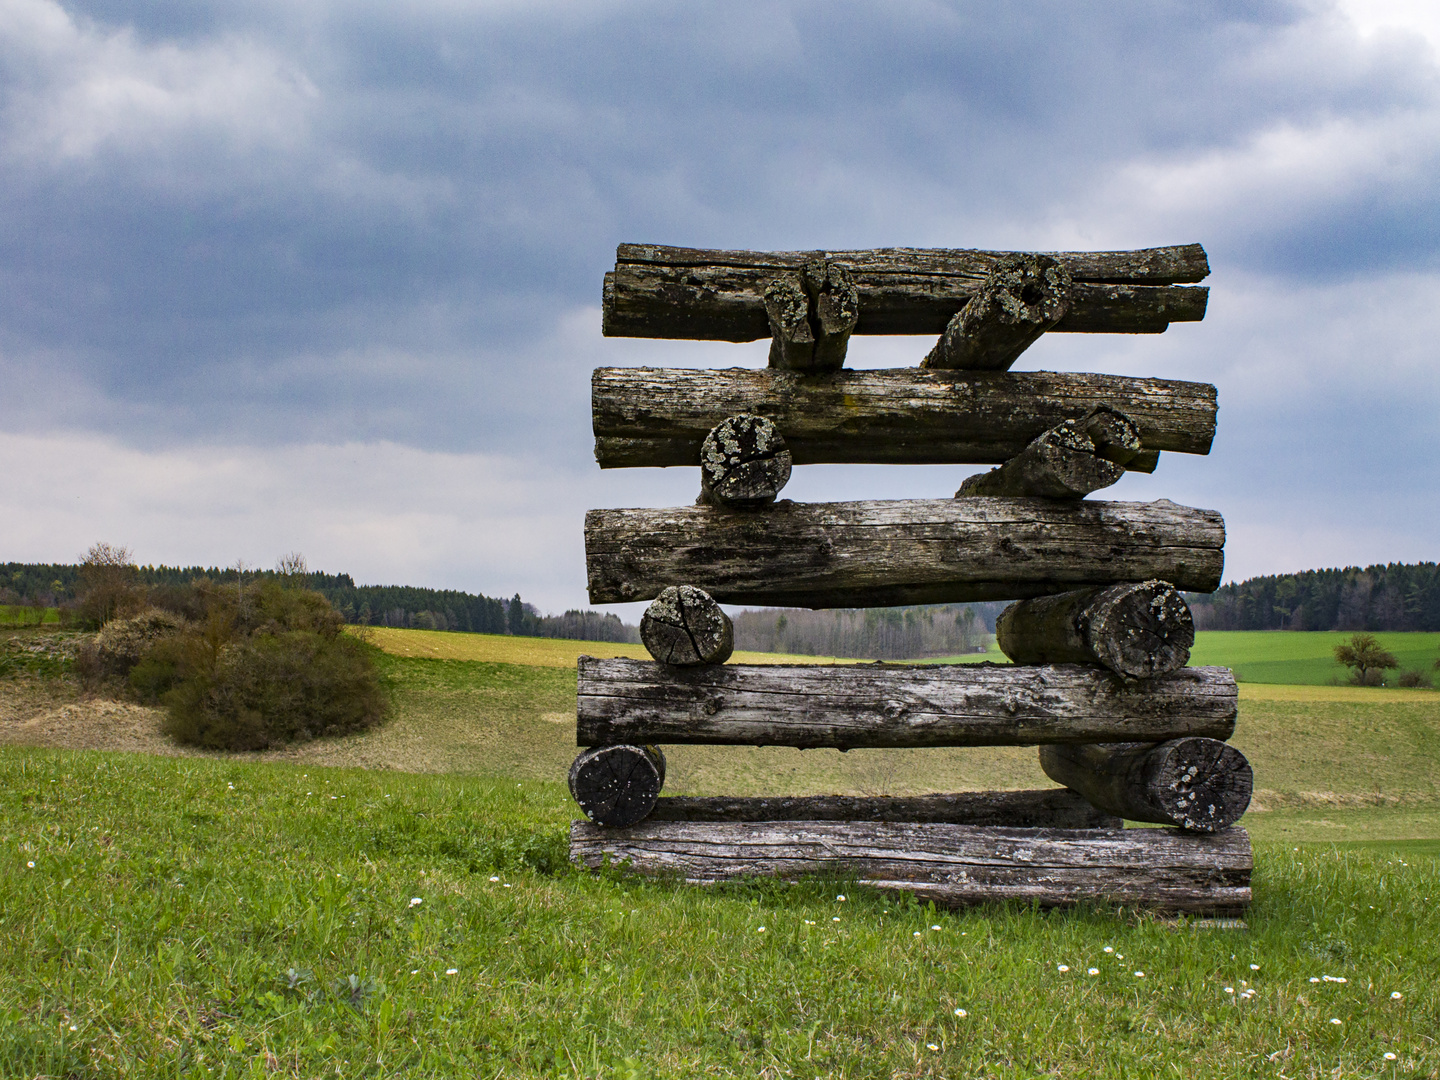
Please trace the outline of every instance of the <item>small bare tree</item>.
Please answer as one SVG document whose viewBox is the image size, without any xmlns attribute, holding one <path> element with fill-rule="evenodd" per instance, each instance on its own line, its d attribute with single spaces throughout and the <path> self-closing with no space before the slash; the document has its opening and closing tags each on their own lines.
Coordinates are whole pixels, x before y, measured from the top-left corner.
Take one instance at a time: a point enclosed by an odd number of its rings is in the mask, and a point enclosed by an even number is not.
<svg viewBox="0 0 1440 1080">
<path fill-rule="evenodd" d="M 127 547 L 101 542 L 92 545 L 81 561 L 79 598 L 82 614 L 92 623 L 102 626 L 115 618 L 124 616 L 140 604 L 135 586 L 136 568 L 130 551 Z"/>
<path fill-rule="evenodd" d="M 276 571 L 280 576 L 286 579 L 293 579 L 308 575 L 308 567 L 304 555 L 297 551 L 281 557 L 277 562 Z"/>
</svg>

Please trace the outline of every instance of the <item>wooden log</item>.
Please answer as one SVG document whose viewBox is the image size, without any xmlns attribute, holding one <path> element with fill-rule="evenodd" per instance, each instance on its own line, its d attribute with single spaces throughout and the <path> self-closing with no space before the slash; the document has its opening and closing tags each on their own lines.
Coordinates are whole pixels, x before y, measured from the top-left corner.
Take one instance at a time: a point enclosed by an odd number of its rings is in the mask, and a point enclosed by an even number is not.
<svg viewBox="0 0 1440 1080">
<path fill-rule="evenodd" d="M 920 365 L 927 368 L 978 370 L 1007 370 L 1025 349 L 1056 325 L 1068 311 L 1073 284 L 1068 270 L 1052 257 L 1043 255 L 1014 255 L 998 261 L 974 294 L 948 323 L 938 342 Z"/>
<path fill-rule="evenodd" d="M 1015 457 L 990 472 L 965 478 L 955 496 L 1005 496 L 1077 499 L 1115 483 L 1125 474 L 1125 465 L 1141 450 L 1138 429 L 1128 417 L 1116 410 L 1102 407 L 1080 418 L 1064 422 L 1044 432 Z"/>
<path fill-rule="evenodd" d="M 1009 659 L 1020 664 L 1071 663 L 1097 663 L 1130 678 L 1149 678 L 1185 667 L 1194 641 L 1194 621 L 1184 598 L 1168 582 L 1157 580 L 1070 592 L 1018 602 L 1004 610 L 996 623 L 997 644 Z"/>
<path fill-rule="evenodd" d="M 592 415 L 597 459 L 602 468 L 638 466 L 697 466 L 703 440 L 716 423 L 743 413 L 769 417 L 784 438 L 794 463 L 998 464 L 1013 458 L 1045 430 L 1108 405 L 1133 420 L 1148 458 L 1127 463 L 1132 470 L 1153 471 L 1155 451 L 1208 454 L 1215 432 L 1216 389 L 1209 384 L 1088 374 L 1040 372 L 956 372 L 917 369 L 845 370 L 826 375 L 807 375 L 770 369 L 688 369 L 598 368 L 592 376 Z"/>
<path fill-rule="evenodd" d="M 763 512 L 739 513 L 708 507 L 594 510 L 587 513 L 585 531 L 589 596 L 592 603 L 650 600 L 675 581 L 692 583 L 723 603 L 826 608 L 1017 599 L 1121 581 L 1166 580 L 1185 590 L 1208 593 L 1218 587 L 1223 566 L 1224 523 L 1219 513 L 1182 507 L 1164 500 L 1150 503 L 983 498 L 799 504 L 784 500 Z"/>
<path fill-rule="evenodd" d="M 1040 764 L 1049 777 L 1080 793 L 1099 808 L 1135 821 L 1153 822 L 1205 833 L 1224 831 L 1240 819 L 1250 804 L 1254 776 L 1245 755 L 1230 745 L 1210 738 L 1188 737 L 1155 744 L 1135 743 L 1040 747 Z"/>
<path fill-rule="evenodd" d="M 607 336 L 678 338 L 744 342 L 772 336 L 764 304 L 764 289 L 779 273 L 798 270 L 813 260 L 824 259 L 849 271 L 860 306 L 854 334 L 941 334 L 998 262 L 1015 253 L 955 250 L 879 249 L 871 251 L 753 252 L 704 251 L 644 245 L 620 245 L 615 270 L 605 276 L 601 327 Z M 1173 321 L 1194 321 L 1203 318 L 1209 290 L 1175 285 L 1204 279 L 1210 268 L 1200 244 L 1129 252 L 1050 253 L 1075 281 L 1068 313 L 1052 328 L 1059 332 L 1159 333 Z"/>
<path fill-rule="evenodd" d="M 771 420 L 753 415 L 741 415 L 726 419 L 710 431 L 701 446 L 701 494 L 696 503 L 703 505 L 718 505 L 736 509 L 756 509 L 771 504 L 788 480 L 792 470 L 792 460 L 783 438 Z"/>
<path fill-rule="evenodd" d="M 1156 742 L 1192 735 L 1224 739 L 1234 732 L 1238 694 L 1232 673 L 1224 667 L 1195 667 L 1141 682 L 1123 679 L 1101 668 L 1081 665 L 1017 666 L 983 664 L 933 665 L 730 665 L 677 669 L 646 661 L 580 657 L 577 667 L 577 744 L 634 743 L 760 745 L 847 749 L 1040 744 L 1062 742 Z"/>
<path fill-rule="evenodd" d="M 663 786 L 666 762 L 658 747 L 635 745 L 606 745 L 585 750 L 575 758 L 568 775 L 569 789 L 575 801 L 590 820 L 601 826 L 616 827 L 631 825 L 643 819 L 653 808 Z"/>
<path fill-rule="evenodd" d="M 673 666 L 693 666 L 724 663 L 733 652 L 733 625 L 729 617 L 707 593 L 692 586 L 685 585 L 666 588 L 650 605 L 641 618 L 640 631 L 642 641 L 656 662 Z"/>
<path fill-rule="evenodd" d="M 915 796 L 863 797 L 833 795 L 793 797 L 660 797 L 648 821 L 863 821 L 928 822 L 1024 828 L 1122 829 L 1123 819 L 1100 810 L 1075 792 L 1063 787 L 1038 790 L 969 792 Z"/>
<path fill-rule="evenodd" d="M 763 302 L 772 339 L 769 361 L 771 367 L 806 372 L 834 371 L 843 366 L 850 336 L 858 317 L 858 297 L 853 283 L 844 267 L 816 258 L 795 271 L 781 273 L 767 284 L 763 293 Z"/>
<path fill-rule="evenodd" d="M 873 887 L 912 893 L 917 899 L 951 907 L 1007 900 L 1050 907 L 1100 901 L 1167 912 L 1239 915 L 1250 902 L 1253 856 L 1248 835 L 1242 828 L 1204 836 L 1167 829 L 1095 830 L 1020 829 L 949 824 L 830 821 L 743 823 L 649 821 L 624 830 L 604 830 L 579 820 L 571 826 L 570 857 L 577 864 L 597 870 L 608 861 L 626 863 L 636 873 L 682 877 L 688 883 L 704 885 L 759 875 L 795 880 L 814 874 L 847 875 Z"/>
</svg>

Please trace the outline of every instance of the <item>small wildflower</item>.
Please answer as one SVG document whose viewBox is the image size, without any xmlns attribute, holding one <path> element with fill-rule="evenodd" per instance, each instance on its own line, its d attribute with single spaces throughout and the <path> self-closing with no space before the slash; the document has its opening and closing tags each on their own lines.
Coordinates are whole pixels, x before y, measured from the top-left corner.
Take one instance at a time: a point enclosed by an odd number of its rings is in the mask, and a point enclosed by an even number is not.
<svg viewBox="0 0 1440 1080">
<path fill-rule="evenodd" d="M 766 927 L 761 926 L 757 928 L 757 932 L 762 933 L 766 932 Z"/>
<path fill-rule="evenodd" d="M 954 1015 L 960 1018 L 965 1018 L 969 1015 L 966 1010 L 962 1008 L 956 1008 L 954 1011 Z"/>
<path fill-rule="evenodd" d="M 490 882 L 500 882 L 500 878 L 497 876 L 490 876 L 489 879 Z"/>
<path fill-rule="evenodd" d="M 1390 996 L 1392 1000 L 1400 1000 L 1403 996 L 1401 992 L 1395 990 Z"/>
<path fill-rule="evenodd" d="M 419 969 L 412 969 L 410 973 L 413 975 L 415 975 L 419 974 Z"/>
<path fill-rule="evenodd" d="M 1137 978 L 1145 978 L 1145 972 L 1136 970 L 1133 975 Z"/>
<path fill-rule="evenodd" d="M 804 922 L 807 925 L 812 925 L 810 926 L 816 925 L 815 921 L 806 919 Z"/>
<path fill-rule="evenodd" d="M 422 904 L 423 902 L 422 898 L 418 897 L 412 897 L 409 902 L 409 906 L 412 907 Z"/>
<path fill-rule="evenodd" d="M 1260 965 L 1253 963 L 1249 965 L 1251 971 L 1256 971 L 1260 970 Z"/>
<path fill-rule="evenodd" d="M 1331 1018 L 1329 1022 L 1333 1025 L 1341 1025 L 1342 1021 L 1338 1018 Z"/>
<path fill-rule="evenodd" d="M 1314 983 L 1318 983 L 1321 981 L 1319 977 L 1310 977 L 1309 982 L 1313 984 Z"/>
<path fill-rule="evenodd" d="M 232 783 L 228 783 L 227 786 L 228 789 L 233 790 L 234 788 L 234 784 Z"/>
<path fill-rule="evenodd" d="M 923 934 L 919 931 L 914 931 L 913 936 L 919 937 Z"/>
<path fill-rule="evenodd" d="M 1091 967 L 1087 969 L 1087 975 L 1094 976 L 1099 974 L 1099 969 L 1095 967 Z"/>
<path fill-rule="evenodd" d="M 937 924 L 930 927 L 931 931 L 938 931 L 943 928 Z"/>
<path fill-rule="evenodd" d="M 1387 1061 L 1392 1061 L 1396 1060 L 1396 1055 L 1392 1052 L 1387 1052 L 1383 1055 L 1383 1059 Z"/>
<path fill-rule="evenodd" d="M 1225 993 L 1230 994 L 1234 994 L 1235 992 L 1233 987 L 1228 986 L 1223 988 Z"/>
<path fill-rule="evenodd" d="M 1106 946 L 1103 950 L 1105 953 L 1110 954 L 1114 952 L 1114 948 L 1110 946 Z"/>
<path fill-rule="evenodd" d="M 32 860 L 27 862 L 27 868 L 34 868 L 36 863 Z"/>
<path fill-rule="evenodd" d="M 836 922 L 841 921 L 839 916 L 835 916 L 837 917 L 832 917 L 832 921 Z"/>
<path fill-rule="evenodd" d="M 839 894 L 835 899 L 839 902 L 845 902 L 847 897 L 843 894 Z"/>
<path fill-rule="evenodd" d="M 71 1031 L 75 1031 L 77 1030 L 77 1026 L 72 1024 L 73 1025 L 69 1025 L 69 1030 Z"/>
<path fill-rule="evenodd" d="M 1070 969 L 1069 969 L 1068 965 L 1061 964 L 1056 966 L 1059 973 L 1068 973 Z"/>
<path fill-rule="evenodd" d="M 927 1043 L 927 1049 L 934 1051 L 939 1051 L 939 1046 L 934 1043 Z"/>
<path fill-rule="evenodd" d="M 446 974 L 449 975 L 458 974 L 458 968 L 449 968 L 446 970 Z"/>
<path fill-rule="evenodd" d="M 511 883 L 504 883 L 503 882 L 502 887 L 506 888 L 510 888 L 512 887 Z"/>
</svg>

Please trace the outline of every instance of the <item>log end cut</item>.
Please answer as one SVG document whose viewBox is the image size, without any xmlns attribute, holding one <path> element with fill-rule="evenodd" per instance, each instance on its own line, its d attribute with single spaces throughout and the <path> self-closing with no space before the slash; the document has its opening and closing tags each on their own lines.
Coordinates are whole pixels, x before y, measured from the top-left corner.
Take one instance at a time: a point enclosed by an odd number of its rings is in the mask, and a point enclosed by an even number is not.
<svg viewBox="0 0 1440 1080">
<path fill-rule="evenodd" d="M 703 441 L 701 449 L 701 503 L 740 509 L 757 509 L 772 504 L 791 476 L 792 458 L 783 438 L 774 424 L 766 417 L 744 414 L 728 418 L 712 428 Z"/>
<path fill-rule="evenodd" d="M 675 666 L 692 666 L 724 663 L 733 652 L 733 625 L 729 617 L 704 590 L 688 585 L 667 587 L 648 607 L 641 619 L 640 630 L 642 641 L 653 658 L 660 663 Z"/>
<path fill-rule="evenodd" d="M 658 747 L 623 744 L 595 747 L 581 752 L 572 764 L 568 778 L 571 795 L 590 821 L 604 827 L 626 827 L 642 821 L 653 809 L 664 782 L 665 760 Z"/>
</svg>

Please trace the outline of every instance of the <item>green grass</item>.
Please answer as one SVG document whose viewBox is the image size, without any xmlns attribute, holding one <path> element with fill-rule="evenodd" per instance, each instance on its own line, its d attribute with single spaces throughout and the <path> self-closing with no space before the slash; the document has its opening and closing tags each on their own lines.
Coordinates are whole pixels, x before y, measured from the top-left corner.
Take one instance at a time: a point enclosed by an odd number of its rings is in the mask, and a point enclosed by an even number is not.
<svg viewBox="0 0 1440 1080">
<path fill-rule="evenodd" d="M 61 623 L 59 608 L 45 608 L 38 623 L 36 619 L 36 609 L 24 606 L 0 604 L 0 626 L 30 626 Z"/>
<path fill-rule="evenodd" d="M 1191 929 L 1099 910 L 1049 914 L 1016 907 L 941 913 L 841 883 L 701 889 L 571 870 L 565 860 L 565 828 L 572 812 L 561 784 L 12 749 L 0 755 L 0 1076 L 234 1076 L 1085 1076 L 1437 1076 L 1437 862 L 1428 856 L 1298 845 L 1260 846 L 1249 932 Z M 1250 1001 L 1224 991 L 1256 988 Z"/>
<path fill-rule="evenodd" d="M 1199 633 L 1189 661 L 1193 665 L 1218 665 L 1232 668 L 1241 682 L 1321 685 L 1348 680 L 1349 671 L 1334 661 L 1334 646 L 1350 640 L 1350 632 L 1246 631 L 1208 631 Z M 1432 673 L 1435 660 L 1440 659 L 1440 633 L 1381 632 L 1374 635 L 1384 648 L 1394 653 L 1401 666 L 1400 670 L 1421 669 Z M 1388 675 L 1392 685 L 1395 672 Z"/>
</svg>

